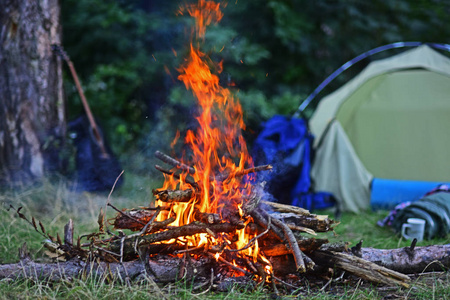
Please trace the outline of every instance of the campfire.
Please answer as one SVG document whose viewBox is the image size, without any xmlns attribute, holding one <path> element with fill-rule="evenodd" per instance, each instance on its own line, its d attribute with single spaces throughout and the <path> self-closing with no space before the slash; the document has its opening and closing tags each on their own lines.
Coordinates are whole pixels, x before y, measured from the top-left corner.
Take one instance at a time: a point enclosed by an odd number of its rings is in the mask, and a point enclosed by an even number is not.
<svg viewBox="0 0 450 300">
<path fill-rule="evenodd" d="M 178 70 L 180 79 L 198 102 L 197 129 L 188 131 L 182 140 L 178 134 L 173 144 L 184 143 L 184 153 L 168 155 L 157 150 L 155 155 L 162 163 L 154 167 L 164 175 L 163 186 L 153 190 L 154 201 L 150 206 L 137 209 L 117 209 L 108 198 L 107 206 L 117 211 L 117 215 L 106 223 L 105 211 L 101 211 L 98 218 L 99 231 L 73 239 L 73 222 L 69 222 L 64 229 L 64 240 L 50 235 L 42 224 L 33 218 L 29 220 L 17 209 L 18 216 L 27 221 L 48 240 L 45 244 L 51 256 L 67 262 L 56 264 L 38 264 L 29 260 L 25 246 L 20 250 L 21 264 L 0 266 L 0 278 L 40 275 L 55 279 L 95 273 L 104 276 L 114 275 L 128 282 L 143 277 L 159 282 L 173 282 L 180 279 L 197 279 L 200 288 L 219 284 L 227 278 L 245 279 L 247 283 L 268 284 L 276 290 L 279 285 L 296 290 L 307 276 L 332 280 L 335 268 L 369 281 L 391 285 L 409 286 L 410 278 L 398 272 L 421 272 L 425 265 L 429 270 L 442 268 L 439 262 L 448 267 L 448 247 L 415 247 L 415 241 L 409 248 L 389 250 L 362 248 L 361 243 L 350 249 L 346 243 L 329 244 L 327 239 L 318 238 L 318 233 L 332 231 L 338 223 L 323 215 L 317 215 L 301 208 L 267 201 L 264 185 L 258 178 L 259 172 L 271 172 L 272 165 L 255 166 L 241 133 L 245 128 L 242 109 L 238 101 L 228 89 L 221 86 L 218 75 L 222 70 L 222 63 L 214 63 L 199 48 L 208 25 L 219 22 L 222 17 L 221 4 L 210 1 L 199 0 L 197 4 L 188 5 L 179 11 L 195 18 L 195 42 L 191 43 L 189 56 Z"/>
<path fill-rule="evenodd" d="M 301 209 L 294 210 L 294 220 L 287 225 L 278 218 L 273 218 L 262 207 L 263 189 L 257 180 L 257 172 L 269 171 L 273 168 L 269 165 L 254 166 L 241 133 L 245 128 L 242 109 L 239 102 L 228 89 L 220 85 L 219 78 L 212 70 L 221 73 L 222 64 L 213 62 L 191 42 L 189 56 L 180 68 L 178 77 L 193 94 L 198 104 L 199 112 L 196 118 L 199 128 L 187 132 L 183 142 L 189 147 L 179 160 L 157 151 L 156 157 L 170 166 L 166 168 L 158 165 L 154 166 L 164 174 L 165 179 L 163 187 L 152 191 L 156 201 L 154 211 L 143 210 L 134 212 L 134 219 L 122 213 L 114 222 L 115 228 L 142 231 L 143 240 L 151 241 L 154 249 L 170 248 L 178 254 L 185 253 L 210 256 L 216 260 L 229 266 L 232 277 L 253 274 L 259 281 L 273 275 L 272 264 L 262 249 L 288 241 L 285 251 L 294 255 L 296 270 L 303 273 L 314 266 L 313 261 L 303 254 L 292 230 L 312 234 L 316 231 L 330 231 L 334 222 L 325 217 L 314 216 Z M 207 26 L 222 19 L 221 4 L 210 1 L 199 1 L 198 4 L 185 6 L 181 11 L 195 18 L 195 44 L 199 45 L 205 34 Z M 314 240 L 315 247 L 319 247 L 321 243 Z M 150 249 L 148 255 L 155 255 Z"/>
</svg>

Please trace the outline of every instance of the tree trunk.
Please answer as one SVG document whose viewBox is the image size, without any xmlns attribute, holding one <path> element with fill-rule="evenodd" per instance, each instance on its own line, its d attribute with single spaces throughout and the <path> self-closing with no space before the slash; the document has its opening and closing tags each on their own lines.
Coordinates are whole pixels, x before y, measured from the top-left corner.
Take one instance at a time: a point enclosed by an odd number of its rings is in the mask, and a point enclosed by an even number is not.
<svg viewBox="0 0 450 300">
<path fill-rule="evenodd" d="M 63 94 L 61 60 L 52 54 L 51 44 L 60 42 L 61 29 L 59 21 L 60 9 L 58 0 L 37 1 L 6 0 L 0 2 L 0 134 L 0 183 L 11 183 L 28 181 L 42 177 L 48 171 L 60 170 L 61 166 L 59 151 L 64 144 L 65 130 L 65 120 Z"/>
</svg>

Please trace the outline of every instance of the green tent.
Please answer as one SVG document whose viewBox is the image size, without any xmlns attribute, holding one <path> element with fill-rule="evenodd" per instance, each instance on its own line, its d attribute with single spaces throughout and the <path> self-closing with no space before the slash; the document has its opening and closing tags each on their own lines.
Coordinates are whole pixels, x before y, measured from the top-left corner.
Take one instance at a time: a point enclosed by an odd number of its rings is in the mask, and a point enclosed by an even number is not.
<svg viewBox="0 0 450 300">
<path fill-rule="evenodd" d="M 310 121 L 311 132 L 316 136 L 317 157 L 313 167 L 313 177 L 321 190 L 327 190 L 346 198 L 352 203 L 361 202 L 357 207 L 362 208 L 369 205 L 370 190 L 368 185 L 373 177 L 406 180 L 431 181 L 450 181 L 450 59 L 424 45 L 394 56 L 372 62 L 357 76 L 333 93 L 322 99 Z M 355 187 L 359 186 L 365 192 L 344 193 L 347 177 L 343 174 L 349 172 L 354 176 L 356 172 L 363 179 L 351 182 Z M 343 181 L 339 183 L 323 183 L 327 181 Z M 325 187 L 330 184 L 334 185 L 333 190 Z M 331 178 L 330 176 L 342 176 L 342 179 Z M 335 125 L 330 126 L 331 120 L 336 120 Z M 326 169 L 330 166 L 336 170 Z M 329 147 L 334 147 L 332 152 Z"/>
</svg>

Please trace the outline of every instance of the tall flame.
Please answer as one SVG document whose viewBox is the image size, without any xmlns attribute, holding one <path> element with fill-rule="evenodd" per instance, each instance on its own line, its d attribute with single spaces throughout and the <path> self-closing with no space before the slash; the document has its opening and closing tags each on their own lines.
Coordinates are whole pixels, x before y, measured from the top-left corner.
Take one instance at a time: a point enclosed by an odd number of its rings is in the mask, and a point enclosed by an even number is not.
<svg viewBox="0 0 450 300">
<path fill-rule="evenodd" d="M 201 184 L 199 190 L 188 203 L 175 203 L 172 210 L 177 216 L 177 220 L 173 224 L 177 226 L 184 225 L 193 221 L 195 212 L 210 213 L 217 213 L 225 220 L 227 213 L 234 211 L 242 214 L 241 206 L 246 195 L 250 194 L 251 186 L 240 177 L 233 174 L 253 165 L 251 157 L 248 153 L 246 143 L 241 134 L 245 127 L 241 105 L 228 89 L 221 86 L 218 75 L 222 70 L 222 63 L 214 63 L 207 56 L 191 43 L 189 56 L 185 60 L 184 64 L 178 69 L 179 73 L 178 79 L 184 83 L 186 89 L 191 90 L 197 101 L 200 109 L 196 119 L 199 127 L 194 131 L 190 129 L 186 134 L 184 141 L 189 146 L 190 150 L 188 157 L 184 163 L 191 166 L 195 169 L 195 174 L 189 174 L 196 182 Z M 222 17 L 221 4 L 210 1 L 199 0 L 197 4 L 191 4 L 182 9 L 181 12 L 187 11 L 196 20 L 195 27 L 197 38 L 204 38 L 207 26 L 213 23 L 217 23 Z M 185 181 L 187 172 L 179 180 L 167 175 L 163 188 L 176 188 L 183 189 L 192 188 Z M 238 240 L 234 246 L 238 249 L 243 247 L 249 242 L 250 238 L 243 229 L 237 231 Z M 187 243 L 191 245 L 199 245 L 208 241 L 207 234 L 202 234 L 186 238 Z M 258 253 L 257 244 L 242 252 L 256 260 Z M 209 237 L 209 242 L 219 242 L 220 238 Z M 228 175 L 226 180 L 223 180 L 224 173 Z M 223 176 L 220 180 L 216 176 Z M 212 69 L 218 74 L 213 74 Z"/>
</svg>

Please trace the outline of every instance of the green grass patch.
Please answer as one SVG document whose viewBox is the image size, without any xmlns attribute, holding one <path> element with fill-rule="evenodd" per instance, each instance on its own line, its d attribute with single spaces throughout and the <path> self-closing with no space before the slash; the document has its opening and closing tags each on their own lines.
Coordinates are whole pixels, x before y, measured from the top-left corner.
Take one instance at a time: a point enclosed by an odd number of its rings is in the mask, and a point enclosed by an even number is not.
<svg viewBox="0 0 450 300">
<path fill-rule="evenodd" d="M 69 190 L 63 180 L 55 183 L 44 182 L 31 188 L 2 191 L 0 198 L 2 205 L 0 212 L 0 264 L 13 263 L 18 262 L 18 249 L 25 241 L 34 260 L 41 261 L 49 261 L 44 254 L 43 242 L 45 238 L 34 230 L 32 226 L 19 218 L 14 210 L 8 210 L 9 204 L 17 208 L 22 207 L 21 211 L 30 221 L 32 216 L 41 221 L 47 232 L 54 236 L 58 233 L 62 238 L 64 226 L 70 218 L 74 221 L 75 236 L 98 231 L 97 218 L 101 208 L 105 209 L 108 194 L 76 193 Z M 168 299 L 270 299 L 275 297 L 268 286 L 249 292 L 233 286 L 228 293 L 210 292 L 198 295 L 193 291 L 190 283 L 183 282 L 156 287 L 151 283 L 144 281 L 129 287 L 118 281 L 114 282 L 92 278 L 68 282 L 37 282 L 30 280 L 13 281 L 6 279 L 0 281 L 0 299 L 121 299 L 162 299 L 161 293 Z M 450 299 L 450 276 L 446 273 L 431 273 L 415 279 L 413 286 L 409 289 L 378 287 L 362 281 L 332 283 L 322 290 L 324 283 L 307 283 L 296 292 L 296 297 L 286 295 L 284 299 L 293 299 L 299 296 L 309 299 L 377 299 L 403 297 L 414 299 Z M 352 247 L 363 239 L 363 247 L 370 247 L 387 249 L 409 246 L 410 242 L 403 239 L 388 228 L 377 227 L 376 222 L 388 215 L 387 211 L 369 211 L 358 214 L 344 213 L 340 219 L 340 223 L 333 232 L 319 233 L 317 238 L 327 238 L 332 242 L 343 241 L 350 242 Z M 111 201 L 117 208 L 134 208 L 148 205 L 152 199 L 151 189 L 161 187 L 161 181 L 152 181 L 148 175 L 125 174 L 125 185 L 111 194 Z M 449 237 L 419 242 L 418 246 L 449 243 Z M 106 217 L 111 218 L 117 213 L 108 207 Z M 332 210 L 315 213 L 329 215 L 334 218 Z"/>
</svg>

